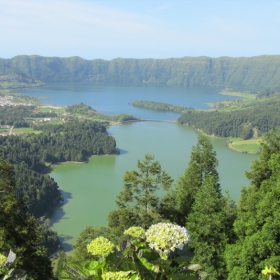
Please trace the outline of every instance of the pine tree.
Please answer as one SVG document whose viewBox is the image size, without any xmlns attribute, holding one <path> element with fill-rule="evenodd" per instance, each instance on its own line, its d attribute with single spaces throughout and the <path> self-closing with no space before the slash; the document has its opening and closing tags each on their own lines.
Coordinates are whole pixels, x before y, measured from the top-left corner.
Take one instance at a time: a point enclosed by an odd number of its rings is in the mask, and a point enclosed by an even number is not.
<svg viewBox="0 0 280 280">
<path fill-rule="evenodd" d="M 123 179 L 124 183 L 123 189 L 117 197 L 116 203 L 118 207 L 118 209 L 110 213 L 108 218 L 110 227 L 115 228 L 119 228 L 119 232 L 123 232 L 124 229 L 134 225 L 139 225 L 147 229 L 152 224 L 161 221 L 158 208 L 160 200 L 156 192 L 161 188 L 165 190 L 169 189 L 173 181 L 169 175 L 164 171 L 162 171 L 161 166 L 158 161 L 154 161 L 154 156 L 147 154 L 143 161 L 138 160 L 137 164 L 138 170 L 128 171 L 125 174 Z"/>
<path fill-rule="evenodd" d="M 186 224 L 186 227 L 190 233 L 191 237 L 190 248 L 193 250 L 194 256 L 191 260 L 192 263 L 200 263 L 203 267 L 210 275 L 207 279 L 211 280 L 226 279 L 226 269 L 224 258 L 224 252 L 227 241 L 227 237 L 226 222 L 227 218 L 226 207 L 226 202 L 219 190 L 217 190 L 215 185 L 216 179 L 209 175 L 204 181 L 201 187 L 197 191 L 194 197 L 194 202 L 192 206 L 191 212 L 188 216 L 188 220 Z"/>
<path fill-rule="evenodd" d="M 216 153 L 213 149 L 213 147 L 207 137 L 201 134 L 198 138 L 198 144 L 192 148 L 191 156 L 188 167 L 182 177 L 179 178 L 173 191 L 165 196 L 161 204 L 161 213 L 170 220 L 184 227 L 193 204 L 196 193 L 204 183 L 207 178 L 211 176 L 215 190 L 220 192 L 219 176 L 217 171 L 218 161 L 216 158 Z"/>
</svg>

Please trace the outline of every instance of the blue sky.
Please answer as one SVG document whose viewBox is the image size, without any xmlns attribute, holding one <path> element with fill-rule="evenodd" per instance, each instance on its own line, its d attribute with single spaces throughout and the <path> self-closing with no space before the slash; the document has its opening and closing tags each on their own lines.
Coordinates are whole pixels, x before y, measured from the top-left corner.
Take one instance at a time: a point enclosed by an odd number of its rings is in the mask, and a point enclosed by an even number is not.
<svg viewBox="0 0 280 280">
<path fill-rule="evenodd" d="M 170 1 L 142 0 L 111 1 L 103 0 L 0 0 L 0 36 L 1 40 L 0 57 L 5 58 L 11 58 L 17 55 L 34 55 L 67 57 L 72 56 L 79 56 L 86 59 L 104 59 L 108 60 L 119 57 L 128 58 L 164 58 L 190 56 L 208 56 L 212 57 L 229 56 L 233 57 L 262 55 L 267 54 L 280 54 L 280 1 L 236 0 L 174 0 Z"/>
</svg>

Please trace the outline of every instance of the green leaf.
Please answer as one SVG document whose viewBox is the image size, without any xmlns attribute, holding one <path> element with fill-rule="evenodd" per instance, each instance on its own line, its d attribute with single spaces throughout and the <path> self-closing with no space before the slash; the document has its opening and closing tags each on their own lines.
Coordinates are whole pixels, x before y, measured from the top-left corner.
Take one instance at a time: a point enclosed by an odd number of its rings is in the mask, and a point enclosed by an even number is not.
<svg viewBox="0 0 280 280">
<path fill-rule="evenodd" d="M 160 271 L 159 266 L 155 265 L 154 265 L 147 260 L 146 258 L 138 256 L 138 258 L 143 265 L 150 271 L 157 273 Z"/>
<path fill-rule="evenodd" d="M 93 261 L 89 262 L 85 264 L 85 268 L 89 270 L 95 270 L 101 267 L 98 261 Z"/>
</svg>

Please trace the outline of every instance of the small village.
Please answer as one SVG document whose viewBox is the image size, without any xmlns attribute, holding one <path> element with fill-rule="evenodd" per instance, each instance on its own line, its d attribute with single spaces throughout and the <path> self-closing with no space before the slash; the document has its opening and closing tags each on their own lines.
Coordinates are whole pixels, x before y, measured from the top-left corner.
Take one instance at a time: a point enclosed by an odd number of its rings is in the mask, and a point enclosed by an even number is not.
<svg viewBox="0 0 280 280">
<path fill-rule="evenodd" d="M 36 104 L 29 102 L 22 102 L 22 96 L 7 95 L 3 95 L 1 96 L 0 97 L 0 107 L 8 107 L 27 106 L 33 106 Z M 0 124 L 0 136 L 4 136 L 15 135 L 21 134 L 21 132 L 15 131 L 13 131 L 14 127 L 15 126 L 4 124 Z M 47 117 L 46 117 L 36 120 L 31 120 L 31 123 L 34 125 L 45 122 L 49 122 L 58 120 L 57 116 L 53 118 Z M 62 115 L 69 115 L 69 113 L 65 113 Z M 36 112 L 40 112 L 37 110 L 33 111 Z M 27 101 L 31 101 L 28 98 Z M 64 119 L 61 120 L 64 121 Z"/>
</svg>

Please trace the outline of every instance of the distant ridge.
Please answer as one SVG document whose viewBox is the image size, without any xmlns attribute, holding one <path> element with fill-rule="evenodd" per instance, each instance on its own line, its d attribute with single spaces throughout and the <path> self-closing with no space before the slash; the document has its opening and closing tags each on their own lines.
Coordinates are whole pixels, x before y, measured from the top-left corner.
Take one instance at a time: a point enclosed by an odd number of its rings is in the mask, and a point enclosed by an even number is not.
<svg viewBox="0 0 280 280">
<path fill-rule="evenodd" d="M 236 89 L 241 90 L 259 91 L 265 88 L 272 88 L 280 86 L 280 55 L 266 55 L 251 57 L 242 57 L 236 58 L 226 57 L 212 58 L 203 56 L 199 57 L 191 57 L 160 59 L 128 59 L 118 58 L 108 61 L 100 59 L 90 60 L 86 60 L 79 57 L 60 58 L 58 57 L 45 57 L 34 55 L 30 56 L 23 55 L 8 59 L 0 59 L 0 88 L 10 88 L 36 86 L 51 82 L 88 81 L 99 81 L 119 83 L 152 84 L 160 84 L 190 86 L 210 86 Z"/>
</svg>

